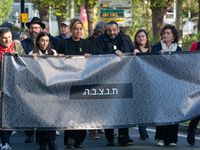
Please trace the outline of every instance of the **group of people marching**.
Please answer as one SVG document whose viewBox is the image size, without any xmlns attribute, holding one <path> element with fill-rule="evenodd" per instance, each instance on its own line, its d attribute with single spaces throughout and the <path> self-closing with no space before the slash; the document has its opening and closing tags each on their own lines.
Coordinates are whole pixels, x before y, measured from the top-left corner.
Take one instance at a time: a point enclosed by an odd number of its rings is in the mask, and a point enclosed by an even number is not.
<svg viewBox="0 0 200 150">
<path fill-rule="evenodd" d="M 125 53 L 129 53 L 132 52 L 134 56 L 138 53 L 147 53 L 159 52 L 161 53 L 177 51 L 181 51 L 181 48 L 177 45 L 178 39 L 178 33 L 175 26 L 167 24 L 162 29 L 160 34 L 161 38 L 161 41 L 152 46 L 149 43 L 148 35 L 146 31 L 140 28 L 135 35 L 134 44 L 128 35 L 125 35 L 120 29 L 117 23 L 113 21 L 108 22 L 100 21 L 95 26 L 93 35 L 85 39 L 82 37 L 83 33 L 83 24 L 78 18 L 73 18 L 69 21 L 65 21 L 61 23 L 61 34 L 55 37 L 51 36 L 49 32 L 49 26 L 48 22 L 42 21 L 35 16 L 31 21 L 26 23 L 26 27 L 30 30 L 26 33 L 21 34 L 20 38 L 21 42 L 12 39 L 12 29 L 4 24 L 0 25 L 0 63 L 2 60 L 2 53 L 12 53 L 12 55 L 23 54 L 31 55 L 34 57 L 45 55 L 55 55 L 61 57 L 65 55 L 83 55 L 87 58 L 93 55 L 104 54 L 115 54 L 120 57 Z M 168 145 L 169 146 L 176 146 L 178 130 L 178 124 L 173 125 L 161 126 L 156 126 L 156 133 L 155 137 L 158 146 Z M 77 148 L 81 148 L 86 135 L 86 130 L 65 130 L 64 135 L 64 144 L 70 149 Z M 48 131 L 44 130 L 42 131 L 36 131 L 36 141 L 39 145 L 40 150 L 46 150 L 48 143 L 48 148 L 51 150 L 57 150 L 58 148 L 55 141 L 56 137 L 56 131 Z M 124 146 L 132 145 L 134 144 L 133 140 L 129 136 L 129 128 L 120 128 L 118 131 L 118 144 Z M 193 146 L 195 141 L 194 137 L 197 124 L 200 118 L 197 118 L 190 123 L 195 122 L 188 129 L 188 142 Z M 114 146 L 114 136 L 116 136 L 113 129 L 105 129 L 105 135 L 107 139 L 107 146 Z M 11 145 L 9 139 L 11 132 L 9 131 L 1 131 L 0 133 L 3 146 L 6 145 L 11 149 Z M 145 126 L 139 128 L 140 138 L 144 140 L 149 138 Z M 25 142 L 29 143 L 34 141 L 34 131 L 26 131 L 27 138 L 26 136 Z M 90 130 L 89 132 L 91 138 L 98 138 L 97 131 L 95 130 Z M 200 47 L 200 43 L 194 43 L 190 50 L 196 50 Z"/>
</svg>

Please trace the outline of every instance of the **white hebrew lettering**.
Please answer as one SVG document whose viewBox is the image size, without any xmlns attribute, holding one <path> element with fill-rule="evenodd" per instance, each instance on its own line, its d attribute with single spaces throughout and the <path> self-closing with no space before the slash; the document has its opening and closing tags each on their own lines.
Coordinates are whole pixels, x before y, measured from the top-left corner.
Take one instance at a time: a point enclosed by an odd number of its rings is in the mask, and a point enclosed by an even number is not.
<svg viewBox="0 0 200 150">
<path fill-rule="evenodd" d="M 87 92 L 89 96 L 90 91 L 89 93 L 89 89 L 85 89 L 85 90 L 83 94 L 83 95 L 87 95 Z"/>
<path fill-rule="evenodd" d="M 91 90 L 95 92 L 93 93 L 89 94 L 91 95 L 98 95 L 96 93 L 96 89 L 93 89 Z"/>
<path fill-rule="evenodd" d="M 108 95 L 110 94 L 108 87 L 106 90 L 109 92 L 103 94 Z"/>
<path fill-rule="evenodd" d="M 117 96 L 118 92 L 118 89 L 116 88 L 112 88 L 112 90 L 113 92 L 109 94 L 112 95 L 116 94 Z"/>
<path fill-rule="evenodd" d="M 98 90 L 102 93 L 99 93 L 99 95 L 103 95 L 104 89 L 100 89 Z"/>
</svg>

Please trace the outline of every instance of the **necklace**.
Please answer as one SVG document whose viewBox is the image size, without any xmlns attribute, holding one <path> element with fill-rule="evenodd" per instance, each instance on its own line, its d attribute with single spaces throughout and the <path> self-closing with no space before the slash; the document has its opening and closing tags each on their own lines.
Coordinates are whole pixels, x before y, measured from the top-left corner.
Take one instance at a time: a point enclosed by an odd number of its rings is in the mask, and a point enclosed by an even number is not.
<svg viewBox="0 0 200 150">
<path fill-rule="evenodd" d="M 115 42 L 112 41 L 114 40 L 111 40 L 113 44 L 113 49 L 116 50 L 117 50 L 117 46 L 115 45 L 118 40 L 117 38 Z"/>
</svg>

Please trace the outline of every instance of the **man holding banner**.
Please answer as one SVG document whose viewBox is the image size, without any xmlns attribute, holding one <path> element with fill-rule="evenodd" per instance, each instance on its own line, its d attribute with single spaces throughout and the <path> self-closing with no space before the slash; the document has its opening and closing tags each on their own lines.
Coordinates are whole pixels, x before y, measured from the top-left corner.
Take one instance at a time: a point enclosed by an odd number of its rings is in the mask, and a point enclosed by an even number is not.
<svg viewBox="0 0 200 150">
<path fill-rule="evenodd" d="M 121 31 L 120 30 L 117 23 L 114 21 L 110 21 L 107 25 L 107 29 L 105 33 L 98 36 L 96 40 L 95 53 L 96 54 L 112 54 L 114 53 L 120 57 L 122 56 L 122 53 L 133 52 L 135 49 L 134 45 L 133 45 L 131 40 L 129 36 L 126 35 Z M 130 139 L 129 134 L 128 128 L 120 128 L 119 131 L 118 144 L 124 146 L 133 145 L 134 143 L 132 139 Z M 115 145 L 114 141 L 114 137 L 113 134 L 114 130 L 112 129 L 105 129 L 105 135 L 107 139 L 107 146 L 113 146 Z"/>
</svg>

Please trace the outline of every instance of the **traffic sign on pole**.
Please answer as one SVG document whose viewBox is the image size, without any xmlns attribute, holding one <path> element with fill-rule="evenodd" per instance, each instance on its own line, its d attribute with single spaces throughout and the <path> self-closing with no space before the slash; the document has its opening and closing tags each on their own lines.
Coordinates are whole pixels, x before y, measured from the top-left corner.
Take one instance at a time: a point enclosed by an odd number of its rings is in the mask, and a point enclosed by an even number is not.
<svg viewBox="0 0 200 150">
<path fill-rule="evenodd" d="M 106 21 L 107 22 L 114 21 L 118 23 L 118 25 L 122 27 L 127 26 L 132 26 L 132 18 L 101 18 L 100 20 Z"/>
<path fill-rule="evenodd" d="M 132 10 L 130 9 L 100 9 L 99 12 L 99 16 L 104 18 L 111 17 L 132 17 Z"/>
<path fill-rule="evenodd" d="M 108 8 L 109 7 L 118 7 L 122 8 L 127 7 L 132 7 L 132 0 L 98 0 L 98 7 Z"/>
<path fill-rule="evenodd" d="M 28 13 L 21 13 L 21 22 L 23 23 L 28 22 Z"/>
</svg>

